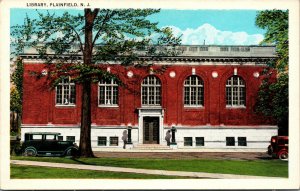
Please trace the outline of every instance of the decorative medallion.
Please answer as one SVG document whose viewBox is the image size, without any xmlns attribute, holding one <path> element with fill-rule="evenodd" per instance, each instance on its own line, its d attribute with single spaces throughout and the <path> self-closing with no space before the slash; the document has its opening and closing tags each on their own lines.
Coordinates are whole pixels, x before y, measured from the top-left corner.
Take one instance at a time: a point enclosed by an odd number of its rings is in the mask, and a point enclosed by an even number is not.
<svg viewBox="0 0 300 191">
<path fill-rule="evenodd" d="M 41 71 L 41 75 L 44 76 L 48 75 L 47 74 L 47 70 L 45 69 Z"/>
<path fill-rule="evenodd" d="M 127 74 L 128 77 L 131 78 L 133 77 L 133 72 L 132 71 L 128 71 Z"/>
<path fill-rule="evenodd" d="M 169 75 L 171 78 L 175 78 L 176 74 L 174 71 L 171 71 L 169 74 Z"/>
<path fill-rule="evenodd" d="M 259 72 L 254 72 L 253 75 L 256 79 L 257 78 L 260 76 Z"/>
<path fill-rule="evenodd" d="M 215 71 L 212 72 L 212 77 L 215 78 L 219 77 L 218 76 L 218 73 Z"/>
</svg>

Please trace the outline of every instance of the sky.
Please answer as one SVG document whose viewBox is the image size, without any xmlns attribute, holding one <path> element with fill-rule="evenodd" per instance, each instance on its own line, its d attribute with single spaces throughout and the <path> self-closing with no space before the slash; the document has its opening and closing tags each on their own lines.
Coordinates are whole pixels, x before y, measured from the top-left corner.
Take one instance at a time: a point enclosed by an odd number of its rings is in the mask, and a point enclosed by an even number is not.
<svg viewBox="0 0 300 191">
<path fill-rule="evenodd" d="M 263 40 L 265 31 L 256 27 L 255 24 L 255 19 L 257 12 L 256 10 L 161 10 L 160 12 L 149 17 L 149 20 L 157 22 L 159 27 L 165 27 L 167 26 L 172 28 L 175 35 L 182 35 L 182 44 L 187 45 L 200 45 L 204 44 L 209 45 L 258 45 Z M 12 26 L 18 24 L 22 24 L 27 13 L 30 18 L 34 18 L 37 17 L 37 13 L 32 9 L 11 9 L 10 21 Z M 61 14 L 66 10 L 56 9 L 56 14 Z M 68 9 L 69 12 L 74 13 L 78 13 L 78 10 L 74 10 Z"/>
</svg>

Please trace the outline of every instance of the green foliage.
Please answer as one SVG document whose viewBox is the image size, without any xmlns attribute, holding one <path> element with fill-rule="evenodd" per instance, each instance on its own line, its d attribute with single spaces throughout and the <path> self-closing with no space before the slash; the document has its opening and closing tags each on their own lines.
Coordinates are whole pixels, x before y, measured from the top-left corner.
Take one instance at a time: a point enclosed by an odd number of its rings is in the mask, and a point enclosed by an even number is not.
<svg viewBox="0 0 300 191">
<path fill-rule="evenodd" d="M 17 60 L 15 63 L 15 69 L 11 77 L 11 80 L 15 86 L 11 88 L 10 97 L 10 110 L 19 114 L 21 114 L 22 110 L 22 105 L 23 87 L 23 75 L 24 71 L 23 64 L 21 59 L 17 59 Z"/>
<path fill-rule="evenodd" d="M 48 74 L 48 78 L 51 85 L 55 86 L 62 78 L 71 77 L 75 83 L 82 83 L 87 80 L 93 82 L 97 82 L 102 78 L 116 78 L 114 74 L 109 74 L 104 68 L 98 65 L 107 64 L 112 61 L 125 65 L 129 65 L 135 63 L 141 63 L 137 49 L 144 48 L 144 55 L 158 56 L 175 54 L 175 46 L 180 43 L 180 38 L 174 37 L 170 28 L 159 29 L 156 23 L 150 22 L 147 17 L 160 11 L 156 9 L 94 9 L 93 13 L 95 17 L 92 28 L 93 39 L 92 42 L 86 42 L 85 33 L 87 29 L 86 22 L 86 15 L 81 14 L 73 15 L 67 12 L 61 15 L 57 15 L 49 12 L 45 13 L 38 12 L 39 18 L 33 20 L 27 16 L 24 22 L 24 25 L 12 27 L 11 34 L 14 38 L 12 44 L 15 48 L 14 54 L 18 54 L 23 53 L 24 49 L 28 47 L 34 48 L 42 59 L 46 59 Z M 93 66 L 88 63 L 82 63 L 83 58 L 86 54 L 90 54 Z M 91 52 L 86 52 L 85 43 L 89 43 L 92 47 Z M 169 47 L 162 50 L 158 50 L 156 45 L 165 46 Z M 59 55 L 64 55 L 64 57 L 59 57 Z"/>
<path fill-rule="evenodd" d="M 288 10 L 284 11 L 280 10 L 265 10 L 267 11 L 262 11 L 258 12 L 256 19 L 256 25 L 261 28 L 266 30 L 265 39 L 264 37 L 263 43 L 271 43 L 276 45 L 276 50 L 278 58 L 278 60 L 271 65 L 272 67 L 277 69 L 279 72 L 283 72 L 287 70 L 288 62 L 289 54 L 288 56 L 289 49 L 289 45 L 288 30 L 289 26 L 288 17 Z"/>
<path fill-rule="evenodd" d="M 258 94 L 258 103 L 256 109 L 264 114 L 268 116 L 272 116 L 277 120 L 279 127 L 283 128 L 288 126 L 288 75 L 286 74 L 282 74 L 284 75 L 280 75 L 275 83 L 272 83 L 267 80 L 263 81 Z"/>
<path fill-rule="evenodd" d="M 19 93 L 16 89 L 17 88 L 12 88 L 10 92 L 10 111 L 16 112 L 17 113 L 21 113 L 22 105 L 21 98 L 19 97 L 21 97 Z"/>
<path fill-rule="evenodd" d="M 267 10 L 258 12 L 256 19 L 256 25 L 261 28 L 266 29 L 265 40 L 264 38 L 263 43 L 271 43 L 276 45 L 276 49 L 277 59 L 269 63 L 269 69 L 266 73 L 271 75 L 266 75 L 266 78 L 262 84 L 258 95 L 257 108 L 256 106 L 257 111 L 265 115 L 274 117 L 277 121 L 280 130 L 279 132 L 284 134 L 288 134 L 288 105 L 289 101 L 288 90 L 288 73 L 289 53 L 288 22 L 288 10 L 285 11 L 281 10 Z M 277 74 L 277 82 L 270 79 L 273 75 L 274 68 Z"/>
</svg>

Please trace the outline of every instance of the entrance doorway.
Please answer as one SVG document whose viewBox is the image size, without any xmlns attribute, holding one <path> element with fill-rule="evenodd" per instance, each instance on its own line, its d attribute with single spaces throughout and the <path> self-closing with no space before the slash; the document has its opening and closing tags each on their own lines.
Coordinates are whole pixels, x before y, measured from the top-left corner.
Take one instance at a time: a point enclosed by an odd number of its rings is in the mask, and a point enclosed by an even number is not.
<svg viewBox="0 0 300 191">
<path fill-rule="evenodd" d="M 146 144 L 159 144 L 159 117 L 143 117 L 143 128 L 144 136 L 143 143 Z"/>
</svg>

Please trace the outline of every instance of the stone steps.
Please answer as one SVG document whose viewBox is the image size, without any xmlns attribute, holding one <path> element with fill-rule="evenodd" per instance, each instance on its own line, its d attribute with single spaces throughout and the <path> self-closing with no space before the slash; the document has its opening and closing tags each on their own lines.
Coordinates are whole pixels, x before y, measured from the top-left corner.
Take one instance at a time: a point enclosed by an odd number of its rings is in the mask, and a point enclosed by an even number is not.
<svg viewBox="0 0 300 191">
<path fill-rule="evenodd" d="M 136 150 L 171 150 L 169 146 L 165 145 L 153 144 L 141 144 L 134 146 L 133 149 Z"/>
</svg>

